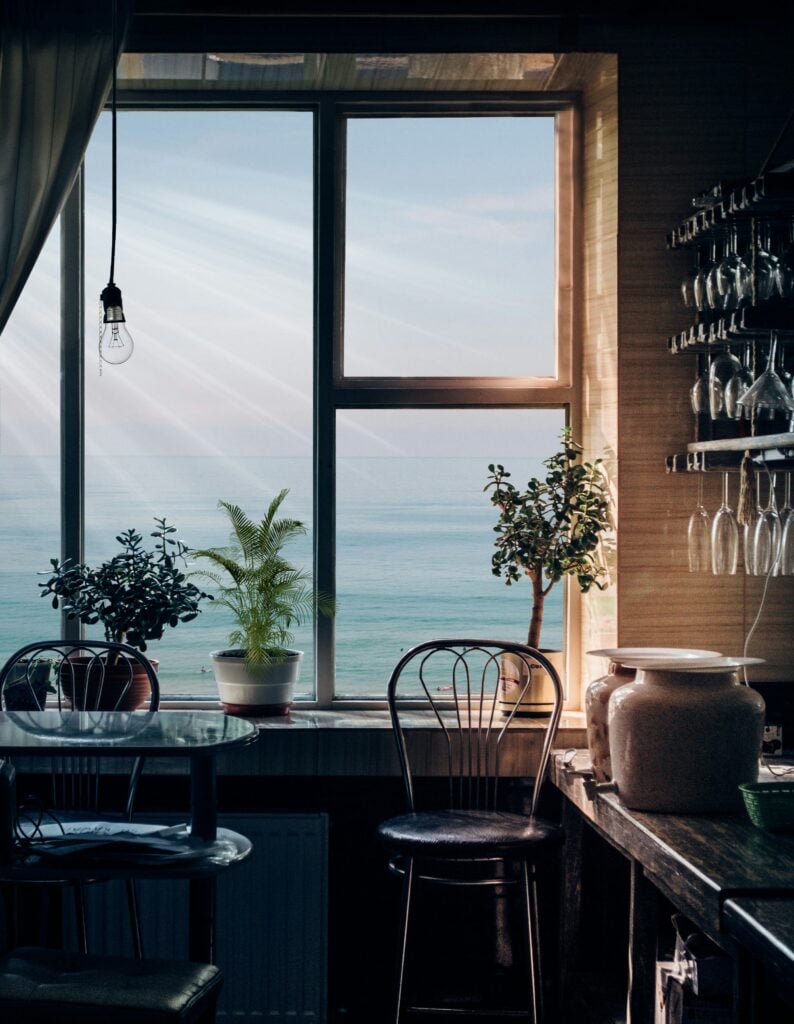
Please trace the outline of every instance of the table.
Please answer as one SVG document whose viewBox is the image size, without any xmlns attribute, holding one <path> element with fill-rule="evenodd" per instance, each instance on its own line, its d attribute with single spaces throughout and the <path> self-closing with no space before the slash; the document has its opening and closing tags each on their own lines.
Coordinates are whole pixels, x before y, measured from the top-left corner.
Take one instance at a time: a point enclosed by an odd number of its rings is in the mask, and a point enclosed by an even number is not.
<svg viewBox="0 0 794 1024">
<path fill-rule="evenodd" d="M 190 879 L 189 952 L 191 960 L 214 963 L 215 875 L 250 854 L 251 844 L 240 834 L 217 828 L 216 757 L 219 753 L 254 742 L 259 734 L 253 723 L 213 711 L 114 712 L 45 711 L 33 712 L 0 712 L 0 755 L 15 757 L 187 757 L 190 761 L 191 792 L 190 811 L 190 844 L 193 855 L 180 863 L 121 867 L 91 864 L 90 872 L 78 863 L 63 865 L 44 864 L 34 854 L 2 868 L 2 879 L 7 882 L 51 879 L 177 877 Z"/>
<path fill-rule="evenodd" d="M 587 770 L 590 754 L 581 750 L 569 770 L 563 766 L 561 754 L 552 757 L 552 781 L 564 796 L 563 816 L 567 837 L 563 886 L 566 904 L 562 920 L 562 958 L 569 961 L 575 954 L 578 929 L 578 910 L 582 897 L 577 878 L 582 826 L 587 825 L 628 859 L 630 867 L 630 986 L 628 996 L 628 1019 L 632 1024 L 653 1022 L 653 989 L 657 931 L 655 918 L 656 892 L 660 892 L 679 910 L 685 913 L 707 936 L 734 955 L 740 963 L 735 997 L 737 1020 L 746 1024 L 752 1019 L 742 975 L 749 965 L 742 962 L 742 950 L 757 956 L 758 949 L 745 942 L 747 931 L 742 931 L 733 903 L 744 897 L 778 901 L 794 908 L 794 837 L 771 835 L 753 826 L 743 812 L 724 816 L 657 814 L 628 810 L 614 792 L 597 791 Z"/>
</svg>

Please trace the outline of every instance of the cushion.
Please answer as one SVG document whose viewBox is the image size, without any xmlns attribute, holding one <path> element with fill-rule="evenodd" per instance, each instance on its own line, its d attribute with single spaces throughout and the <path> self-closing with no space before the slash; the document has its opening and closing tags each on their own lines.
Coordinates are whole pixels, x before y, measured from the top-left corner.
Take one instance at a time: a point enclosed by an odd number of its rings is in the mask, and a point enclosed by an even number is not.
<svg viewBox="0 0 794 1024">
<path fill-rule="evenodd" d="M 0 958 L 0 1020 L 22 1024 L 169 1024 L 187 1024 L 199 1020 L 219 994 L 222 978 L 217 967 L 180 961 L 157 960 L 87 955 L 48 949 L 19 948 Z"/>
<path fill-rule="evenodd" d="M 413 813 L 395 817 L 381 823 L 378 830 L 379 837 L 390 850 L 407 855 L 445 858 L 471 858 L 483 856 L 528 857 L 538 856 L 561 845 L 564 838 L 563 830 L 557 825 L 544 820 L 506 812 L 475 810 L 443 810 L 435 812 Z"/>
</svg>

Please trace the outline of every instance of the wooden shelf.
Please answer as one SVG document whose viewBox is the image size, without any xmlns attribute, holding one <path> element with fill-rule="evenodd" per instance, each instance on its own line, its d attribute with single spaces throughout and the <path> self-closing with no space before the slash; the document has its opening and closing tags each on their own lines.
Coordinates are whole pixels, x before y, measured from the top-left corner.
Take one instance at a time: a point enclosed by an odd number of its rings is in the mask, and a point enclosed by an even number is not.
<svg viewBox="0 0 794 1024">
<path fill-rule="evenodd" d="M 766 465 L 771 471 L 794 471 L 794 431 L 770 435 L 689 443 L 686 452 L 667 456 L 666 463 L 667 472 L 718 471 L 722 472 L 738 470 L 745 452 L 750 451 L 755 464 Z"/>
<path fill-rule="evenodd" d="M 768 345 L 770 332 L 777 332 L 780 344 L 787 345 L 794 343 L 794 307 L 782 305 L 778 302 L 752 307 L 747 307 L 722 315 L 717 312 L 698 313 L 692 326 L 679 334 L 669 337 L 667 343 L 669 351 L 673 354 L 684 352 L 692 353 L 713 351 L 716 346 L 740 348 L 748 341 L 754 341 L 762 345 Z"/>
<path fill-rule="evenodd" d="M 669 249 L 678 249 L 696 246 L 714 237 L 724 237 L 729 227 L 736 222 L 754 217 L 774 217 L 794 214 L 794 172 L 789 171 L 782 173 L 770 173 L 734 188 L 708 208 L 696 210 L 666 237 Z"/>
</svg>

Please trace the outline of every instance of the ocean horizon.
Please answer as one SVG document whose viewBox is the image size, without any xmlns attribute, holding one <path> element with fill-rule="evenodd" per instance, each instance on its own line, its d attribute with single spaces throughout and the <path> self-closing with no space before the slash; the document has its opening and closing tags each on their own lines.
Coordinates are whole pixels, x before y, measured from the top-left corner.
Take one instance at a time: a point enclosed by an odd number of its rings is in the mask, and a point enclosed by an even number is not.
<svg viewBox="0 0 794 1024">
<path fill-rule="evenodd" d="M 490 572 L 496 514 L 484 489 L 489 457 L 340 457 L 337 468 L 337 537 L 336 694 L 340 697 L 384 697 L 390 671 L 405 649 L 435 636 L 470 635 L 525 641 L 530 611 L 529 581 L 508 586 Z M 283 486 L 291 491 L 281 511 L 309 523 L 312 505 L 311 458 L 144 456 L 119 459 L 89 457 L 86 461 L 86 561 L 93 566 L 121 550 L 114 537 L 132 526 L 149 542 L 155 516 L 166 516 L 191 549 L 225 544 L 229 538 L 225 517 L 216 507 L 219 498 L 235 502 L 256 517 Z M 0 566 L 0 657 L 4 660 L 24 643 L 60 636 L 60 616 L 37 587 L 59 550 L 59 469 L 55 456 L 3 456 L 0 460 L 0 509 L 3 525 Z M 150 643 L 147 654 L 160 662 L 159 675 L 164 696 L 216 696 L 209 651 L 226 647 L 230 620 L 225 609 L 206 601 L 198 618 L 167 631 L 162 640 Z M 312 627 L 296 629 L 294 646 L 305 652 L 297 696 L 313 697 L 315 671 Z M 562 584 L 546 600 L 543 646 L 562 647 Z M 284 551 L 295 564 L 311 568 L 311 532 Z M 539 460 L 511 460 L 510 468 L 517 485 L 543 470 Z M 90 628 L 89 636 L 100 638 L 102 629 Z"/>
</svg>

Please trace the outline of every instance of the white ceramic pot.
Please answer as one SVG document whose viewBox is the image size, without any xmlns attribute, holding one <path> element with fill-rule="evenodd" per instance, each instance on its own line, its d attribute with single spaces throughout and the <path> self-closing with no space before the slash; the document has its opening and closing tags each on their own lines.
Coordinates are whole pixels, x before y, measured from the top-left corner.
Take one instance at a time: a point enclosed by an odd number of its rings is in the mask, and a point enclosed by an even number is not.
<svg viewBox="0 0 794 1024">
<path fill-rule="evenodd" d="M 616 689 L 609 701 L 608 717 L 612 773 L 621 800 L 632 810 L 678 813 L 715 813 L 736 810 L 741 804 L 740 783 L 757 781 L 765 702 L 755 690 L 739 684 L 735 664 L 706 667 L 701 663 L 693 668 L 641 668 L 636 681 Z M 731 659 L 713 659 L 720 663 Z"/>
<path fill-rule="evenodd" d="M 219 650 L 211 653 L 214 674 L 223 708 L 230 714 L 272 716 L 288 714 L 292 703 L 295 684 L 298 678 L 303 652 L 289 650 L 285 659 L 250 671 L 246 668 L 244 654 L 239 650 Z"/>
<path fill-rule="evenodd" d="M 500 673 L 498 695 L 498 703 L 503 713 L 509 716 L 518 701 L 520 703 L 514 714 L 538 717 L 548 717 L 553 710 L 555 693 L 551 677 L 539 662 L 531 660 L 529 664 L 519 655 L 507 653 L 500 658 Z M 539 649 L 557 671 L 564 686 L 565 654 L 561 651 Z M 530 679 L 522 700 L 521 695 L 529 673 Z"/>
<path fill-rule="evenodd" d="M 603 783 L 611 781 L 612 775 L 607 711 L 610 697 L 616 689 L 635 680 L 636 668 L 626 666 L 623 659 L 631 661 L 641 660 L 649 664 L 665 659 L 676 658 L 697 660 L 719 657 L 719 651 L 677 648 L 626 647 L 587 651 L 588 655 L 610 658 L 607 674 L 591 682 L 585 691 L 585 705 L 587 736 L 593 771 L 596 782 Z"/>
</svg>

